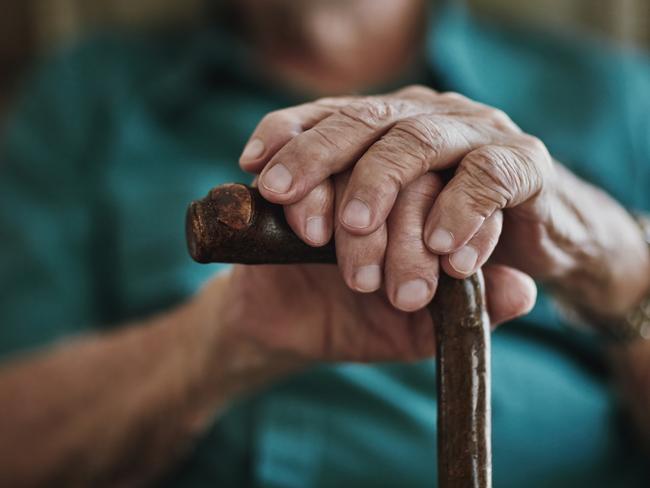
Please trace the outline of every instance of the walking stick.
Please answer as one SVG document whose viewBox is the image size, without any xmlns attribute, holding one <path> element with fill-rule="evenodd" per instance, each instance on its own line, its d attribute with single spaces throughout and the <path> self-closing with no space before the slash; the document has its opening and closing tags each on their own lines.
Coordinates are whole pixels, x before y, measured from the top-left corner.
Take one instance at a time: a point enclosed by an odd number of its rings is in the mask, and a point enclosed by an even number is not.
<svg viewBox="0 0 650 488">
<path fill-rule="evenodd" d="M 442 276 L 434 299 L 428 307 L 436 328 L 437 349 L 438 449 L 438 485 L 443 488 L 491 488 L 490 368 L 490 326 L 487 314 L 482 275 L 480 271 L 463 281 Z M 257 189 L 238 184 L 227 184 L 212 189 L 204 199 L 192 202 L 188 209 L 186 225 L 188 248 L 193 259 L 201 263 L 282 264 L 299 263 L 336 263 L 336 257 L 333 243 L 319 248 L 309 247 L 295 235 L 285 221 L 282 207 L 268 202 L 262 198 Z"/>
</svg>

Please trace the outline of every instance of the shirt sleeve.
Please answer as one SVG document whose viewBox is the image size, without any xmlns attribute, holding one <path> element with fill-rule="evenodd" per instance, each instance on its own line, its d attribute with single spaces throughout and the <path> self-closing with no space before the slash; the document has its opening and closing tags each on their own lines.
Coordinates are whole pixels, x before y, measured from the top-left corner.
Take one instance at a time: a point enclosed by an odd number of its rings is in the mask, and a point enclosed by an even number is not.
<svg viewBox="0 0 650 488">
<path fill-rule="evenodd" d="M 87 265 L 92 222 L 89 207 L 93 190 L 93 177 L 84 160 L 92 144 L 95 114 L 88 100 L 88 81 L 85 76 L 85 59 L 90 54 L 82 49 L 55 56 L 33 74 L 9 115 L 0 137 L 0 296 L 0 356 L 45 344 L 81 330 L 92 321 L 93 287 Z"/>
</svg>

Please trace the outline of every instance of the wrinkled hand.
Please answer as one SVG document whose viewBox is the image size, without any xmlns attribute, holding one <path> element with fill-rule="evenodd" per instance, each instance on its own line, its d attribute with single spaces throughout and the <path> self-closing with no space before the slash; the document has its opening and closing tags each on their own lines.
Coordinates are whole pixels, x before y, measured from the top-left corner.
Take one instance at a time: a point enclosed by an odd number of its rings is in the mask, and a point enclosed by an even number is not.
<svg viewBox="0 0 650 488">
<path fill-rule="evenodd" d="M 221 321 L 229 325 L 229 333 L 254 343 L 276 360 L 283 357 L 296 358 L 302 361 L 352 361 L 361 362 L 384 361 L 408 361 L 431 357 L 435 352 L 435 331 L 430 315 L 426 309 L 411 313 L 399 311 L 388 302 L 383 292 L 365 294 L 354 292 L 345 284 L 337 268 L 331 265 L 242 266 L 237 265 L 226 275 L 215 278 L 213 295 L 210 284 L 204 292 L 208 305 L 221 304 L 217 313 Z M 488 311 L 494 325 L 527 312 L 535 300 L 535 286 L 525 274 L 503 266 L 485 266 L 484 273 L 486 282 Z M 502 293 L 514 288 L 516 293 Z"/>
<path fill-rule="evenodd" d="M 537 139 L 524 133 L 502 112 L 453 93 L 440 94 L 417 85 L 386 96 L 325 99 L 271 113 L 258 124 L 239 162 L 248 171 L 261 172 L 259 188 L 265 199 L 285 205 L 287 218 L 294 231 L 312 246 L 327 243 L 334 231 L 341 270 L 346 283 L 356 291 L 369 292 L 379 289 L 383 279 L 389 300 L 401 310 L 416 310 L 427 304 L 435 292 L 439 263 L 448 274 L 458 278 L 469 276 L 485 263 L 497 247 L 503 224 L 503 209 L 507 209 L 508 233 L 515 236 L 539 234 L 538 224 L 550 210 L 545 197 L 556 169 L 544 145 Z M 536 274 L 550 271 L 541 245 L 506 253 L 504 262 Z M 452 179 L 443 186 L 439 172 L 453 169 Z M 538 250 L 539 259 L 527 259 Z M 514 249 L 511 239 L 507 250 Z"/>
</svg>

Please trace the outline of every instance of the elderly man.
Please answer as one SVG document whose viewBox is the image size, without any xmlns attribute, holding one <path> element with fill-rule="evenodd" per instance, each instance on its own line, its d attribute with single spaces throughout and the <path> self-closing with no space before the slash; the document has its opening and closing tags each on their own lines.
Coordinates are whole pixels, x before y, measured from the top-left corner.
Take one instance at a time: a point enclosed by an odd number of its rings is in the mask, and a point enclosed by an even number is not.
<svg viewBox="0 0 650 488">
<path fill-rule="evenodd" d="M 28 87 L 4 135 L 0 172 L 1 274 L 0 479 L 3 485 L 137 485 L 157 482 L 181 486 L 432 486 L 435 479 L 434 328 L 423 308 L 435 293 L 439 273 L 463 278 L 484 266 L 491 319 L 496 325 L 527 313 L 534 304 L 537 281 L 591 328 L 572 331 L 543 292 L 531 314 L 500 329 L 493 339 L 494 471 L 495 486 L 644 486 L 647 482 L 641 439 L 648 434 L 650 344 L 644 342 L 643 308 L 650 291 L 650 256 L 641 221 L 631 214 L 650 208 L 650 66 L 646 59 L 588 45 L 575 45 L 477 22 L 452 5 L 430 6 L 423 0 L 288 1 L 243 0 L 220 6 L 219 21 L 189 35 L 160 38 L 99 39 L 48 63 Z M 340 269 L 326 266 L 236 267 L 216 275 L 196 291 L 214 270 L 191 265 L 184 251 L 182 228 L 184 205 L 218 183 L 244 178 L 233 163 L 239 156 L 242 169 L 259 175 L 258 186 L 266 199 L 284 205 L 289 224 L 311 246 L 335 239 Z M 630 394 L 619 403 L 609 379 Z M 353 97 L 349 93 L 388 93 Z"/>
</svg>

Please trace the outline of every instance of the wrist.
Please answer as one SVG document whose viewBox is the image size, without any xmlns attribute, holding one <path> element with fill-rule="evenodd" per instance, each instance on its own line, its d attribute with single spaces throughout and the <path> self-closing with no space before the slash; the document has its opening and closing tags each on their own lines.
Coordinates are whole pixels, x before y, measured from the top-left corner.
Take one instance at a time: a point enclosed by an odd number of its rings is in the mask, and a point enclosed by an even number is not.
<svg viewBox="0 0 650 488">
<path fill-rule="evenodd" d="M 559 185 L 549 226 L 556 255 L 561 256 L 564 264 L 562 272 L 548 280 L 550 285 L 560 293 L 565 301 L 571 302 L 578 308 L 586 311 L 590 315 L 609 320 L 622 318 L 642 300 L 650 288 L 650 251 L 638 224 L 628 212 L 605 192 L 581 180 L 564 169 Z"/>
<path fill-rule="evenodd" d="M 578 266 L 566 277 L 562 286 L 565 290 L 570 288 L 576 302 L 592 316 L 608 320 L 621 320 L 643 300 L 650 290 L 650 254 L 647 244 L 642 240 L 632 219 L 626 215 L 621 215 L 618 228 L 612 228 L 612 234 L 618 237 L 618 242 L 614 246 L 601 248 L 601 252 L 578 261 Z"/>
<path fill-rule="evenodd" d="M 225 405 L 240 397 L 253 392 L 286 376 L 299 371 L 306 366 L 305 361 L 287 352 L 272 350 L 261 341 L 243 332 L 247 307 L 237 306 L 238 300 L 229 298 L 231 273 L 221 273 L 210 281 L 197 295 L 191 303 L 193 319 L 197 333 L 198 342 L 197 347 L 200 352 L 204 384 L 218 393 L 219 403 Z"/>
</svg>

